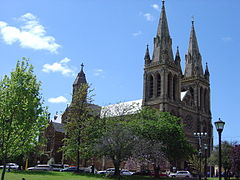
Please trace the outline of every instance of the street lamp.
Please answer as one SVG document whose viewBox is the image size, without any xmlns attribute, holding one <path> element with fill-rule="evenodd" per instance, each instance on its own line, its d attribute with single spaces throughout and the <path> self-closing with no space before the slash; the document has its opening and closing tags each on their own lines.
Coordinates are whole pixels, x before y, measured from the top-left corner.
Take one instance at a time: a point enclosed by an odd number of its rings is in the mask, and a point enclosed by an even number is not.
<svg viewBox="0 0 240 180">
<path fill-rule="evenodd" d="M 201 170 L 202 158 L 202 137 L 206 137 L 207 136 L 207 132 L 196 132 L 198 133 L 193 133 L 195 137 L 198 137 L 199 143 L 199 161 L 200 159 L 199 165 L 200 163 L 199 170 L 199 180 L 201 180 L 201 174 L 202 168 Z"/>
<path fill-rule="evenodd" d="M 222 163 L 221 160 L 222 160 L 221 153 L 221 134 L 224 128 L 225 122 L 223 122 L 219 117 L 219 120 L 214 123 L 217 131 L 218 131 L 219 139 L 219 180 L 221 180 L 221 175 L 222 177 L 221 170 Z"/>
<path fill-rule="evenodd" d="M 207 180 L 207 151 L 208 147 L 207 144 L 204 144 L 205 156 L 205 164 L 204 168 L 205 176 L 205 180 Z"/>
</svg>

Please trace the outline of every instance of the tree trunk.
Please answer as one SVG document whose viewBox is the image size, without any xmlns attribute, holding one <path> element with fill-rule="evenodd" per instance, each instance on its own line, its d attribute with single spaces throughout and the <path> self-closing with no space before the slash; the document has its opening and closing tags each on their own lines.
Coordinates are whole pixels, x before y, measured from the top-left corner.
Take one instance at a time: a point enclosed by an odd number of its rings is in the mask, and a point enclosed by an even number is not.
<svg viewBox="0 0 240 180">
<path fill-rule="evenodd" d="M 154 177 L 156 178 L 160 178 L 159 171 L 160 173 L 160 166 L 158 165 L 157 167 L 156 164 L 154 164 Z"/>
<path fill-rule="evenodd" d="M 6 160 L 4 156 L 3 161 L 3 169 L 1 177 L 1 180 L 4 180 L 6 169 Z"/>
<path fill-rule="evenodd" d="M 118 180 L 120 180 L 120 168 L 119 170 L 120 166 L 120 161 L 116 160 L 114 160 L 114 165 L 115 169 L 114 176 L 117 177 Z"/>
<path fill-rule="evenodd" d="M 80 165 L 79 167 L 80 161 L 80 153 L 79 149 L 80 143 L 80 135 L 79 135 L 77 140 L 78 140 L 77 154 L 77 172 L 79 172 L 79 169 Z M 80 134 L 80 133 L 79 132 L 79 134 Z"/>
</svg>

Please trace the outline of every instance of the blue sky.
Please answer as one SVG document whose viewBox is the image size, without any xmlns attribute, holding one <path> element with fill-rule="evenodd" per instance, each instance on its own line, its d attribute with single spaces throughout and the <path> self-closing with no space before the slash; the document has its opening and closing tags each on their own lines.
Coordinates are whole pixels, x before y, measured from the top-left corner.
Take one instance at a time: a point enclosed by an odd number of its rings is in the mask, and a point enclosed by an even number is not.
<svg viewBox="0 0 240 180">
<path fill-rule="evenodd" d="M 147 43 L 152 53 L 153 38 L 156 34 L 161 4 L 161 0 L 40 0 L 9 0 L 1 3 L 0 20 L 0 76 L 7 74 L 15 67 L 16 61 L 22 57 L 27 57 L 34 66 L 36 75 L 42 83 L 42 94 L 52 115 L 65 109 L 67 103 L 71 102 L 72 84 L 76 75 L 79 71 L 81 63 L 85 64 L 84 70 L 88 81 L 94 89 L 95 103 L 99 105 L 105 105 L 122 101 L 141 99 L 143 90 L 143 59 Z M 240 41 L 239 0 L 231 0 L 231 2 L 224 0 L 203 0 L 199 1 L 189 0 L 166 0 L 166 6 L 169 28 L 173 43 L 174 54 L 178 45 L 182 61 L 182 68 L 184 68 L 184 57 L 187 50 L 191 25 L 191 17 L 195 16 L 195 27 L 204 67 L 207 61 L 209 65 L 211 85 L 211 105 L 213 122 L 220 117 L 227 123 L 223 133 L 223 139 L 230 141 L 240 139 L 239 103 L 240 99 L 239 71 L 240 63 L 239 59 Z M 214 139 L 216 143 L 217 134 L 214 128 Z"/>
</svg>

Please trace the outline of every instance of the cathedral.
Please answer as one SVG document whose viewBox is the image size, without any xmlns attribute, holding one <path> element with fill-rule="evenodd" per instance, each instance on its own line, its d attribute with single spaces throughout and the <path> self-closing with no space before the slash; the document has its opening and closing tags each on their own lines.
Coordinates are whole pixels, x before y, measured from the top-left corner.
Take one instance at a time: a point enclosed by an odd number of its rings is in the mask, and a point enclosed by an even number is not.
<svg viewBox="0 0 240 180">
<path fill-rule="evenodd" d="M 163 1 L 159 23 L 157 30 L 157 34 L 154 38 L 154 46 L 152 58 L 150 55 L 149 48 L 147 47 L 144 59 L 145 61 L 144 69 L 143 96 L 143 106 L 150 106 L 158 109 L 164 112 L 169 112 L 173 115 L 180 117 L 184 126 L 184 131 L 187 138 L 191 144 L 198 144 L 198 138 L 194 137 L 194 133 L 205 133 L 204 142 L 208 147 L 208 149 L 212 149 L 212 129 L 210 103 L 210 84 L 209 77 L 210 75 L 207 64 L 204 72 L 203 70 L 202 63 L 202 59 L 198 45 L 194 24 L 193 20 L 190 35 L 188 51 L 185 56 L 185 69 L 182 73 L 181 60 L 178 48 L 174 59 L 172 48 L 172 40 L 170 36 L 164 2 Z M 199 144 L 200 148 L 201 144 Z"/>
<path fill-rule="evenodd" d="M 154 38 L 154 43 L 152 56 L 150 55 L 150 51 L 148 45 L 144 57 L 145 66 L 144 64 L 143 93 L 143 99 L 132 102 L 140 102 L 138 106 L 148 106 L 156 108 L 163 112 L 170 112 L 171 114 L 181 118 L 187 140 L 194 146 L 200 150 L 202 150 L 202 143 L 209 148 L 208 155 L 212 147 L 212 129 L 210 103 L 210 87 L 209 76 L 210 76 L 207 64 L 203 72 L 202 59 L 198 45 L 194 24 L 192 20 L 191 28 L 188 51 L 185 56 L 185 69 L 182 73 L 180 53 L 178 47 L 175 57 L 174 57 L 172 49 L 172 40 L 169 31 L 165 7 L 164 1 L 163 0 L 159 23 L 156 36 Z M 81 70 L 78 74 L 73 84 L 73 94 L 83 83 L 87 83 L 86 77 L 82 65 Z M 61 123 L 62 121 L 61 127 L 65 123 L 68 115 L 68 111 L 71 111 L 71 104 L 65 111 L 62 116 Z M 46 148 L 51 152 L 59 152 L 55 150 L 50 149 L 56 147 L 55 142 L 48 143 L 49 147 Z M 54 132 L 54 128 L 59 131 L 64 132 L 55 122 L 51 122 L 51 127 Z M 101 113 L 101 107 L 93 104 L 92 107 Z M 58 154 L 58 157 L 55 161 L 61 162 L 61 155 Z M 49 154 L 50 156 L 54 156 L 54 154 Z M 194 135 L 196 132 L 198 136 Z"/>
</svg>

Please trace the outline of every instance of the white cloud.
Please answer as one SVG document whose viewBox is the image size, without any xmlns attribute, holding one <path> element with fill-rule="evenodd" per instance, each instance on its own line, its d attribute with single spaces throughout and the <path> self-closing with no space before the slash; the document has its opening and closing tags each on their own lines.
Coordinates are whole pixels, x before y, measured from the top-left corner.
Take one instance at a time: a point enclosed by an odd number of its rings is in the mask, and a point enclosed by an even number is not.
<svg viewBox="0 0 240 180">
<path fill-rule="evenodd" d="M 152 5 L 151 6 L 151 7 L 158 11 L 162 11 L 161 10 L 158 4 L 154 4 Z"/>
<path fill-rule="evenodd" d="M 71 60 L 70 59 L 66 57 L 65 58 L 59 61 L 60 62 L 55 62 L 52 64 L 44 64 L 43 67 L 42 71 L 47 73 L 54 72 L 60 72 L 62 75 L 67 76 L 74 75 L 74 73 L 73 69 L 70 68 L 67 63 Z"/>
<path fill-rule="evenodd" d="M 18 19 L 21 24 L 22 24 L 19 28 L 17 27 L 11 26 L 6 23 L 7 22 L 1 21 L 0 22 L 0 33 L 5 43 L 10 45 L 16 42 L 19 42 L 20 46 L 24 48 L 31 48 L 37 50 L 47 50 L 53 53 L 57 53 L 57 49 L 61 46 L 55 42 L 55 38 L 51 36 L 46 36 L 46 31 L 44 27 L 40 24 L 38 19 L 37 18 L 37 17 L 30 13 L 26 13 Z"/>
<path fill-rule="evenodd" d="M 50 98 L 49 97 L 48 102 L 53 103 L 67 103 L 68 100 L 63 96 L 59 96 L 59 97 L 54 98 Z"/>
<path fill-rule="evenodd" d="M 104 73 L 103 69 L 95 69 L 94 72 L 94 76 L 99 76 L 104 77 L 103 73 Z"/>
<path fill-rule="evenodd" d="M 65 64 L 69 62 L 70 60 L 70 59 L 66 57 L 59 62 Z"/>
<path fill-rule="evenodd" d="M 143 16 L 145 17 L 147 21 L 153 21 L 154 20 L 153 16 L 149 13 L 145 13 Z"/>
<path fill-rule="evenodd" d="M 142 34 L 142 31 L 137 31 L 139 32 L 136 32 L 132 34 L 134 37 L 139 36 Z"/>
</svg>

